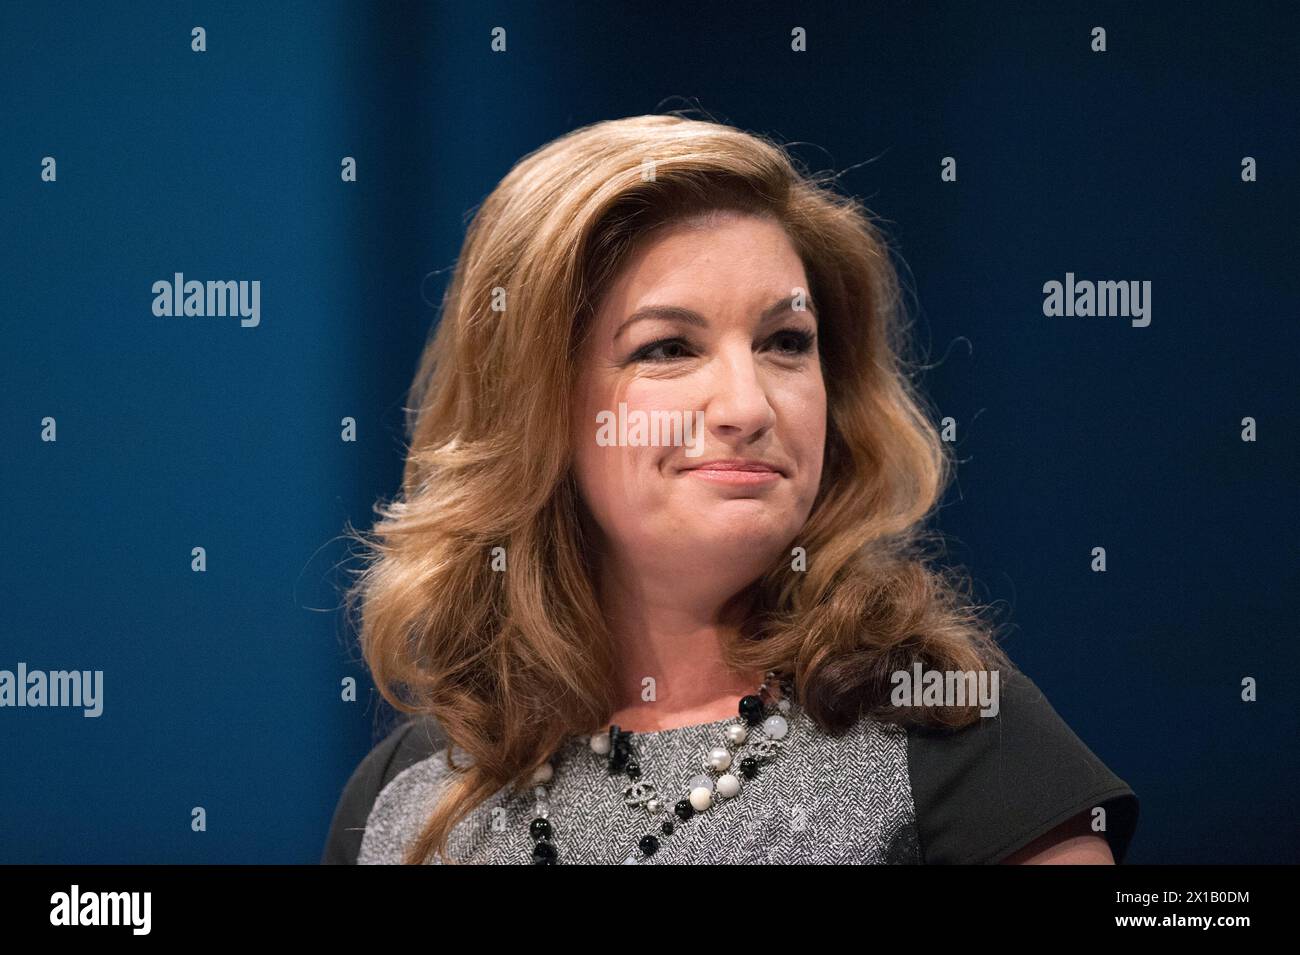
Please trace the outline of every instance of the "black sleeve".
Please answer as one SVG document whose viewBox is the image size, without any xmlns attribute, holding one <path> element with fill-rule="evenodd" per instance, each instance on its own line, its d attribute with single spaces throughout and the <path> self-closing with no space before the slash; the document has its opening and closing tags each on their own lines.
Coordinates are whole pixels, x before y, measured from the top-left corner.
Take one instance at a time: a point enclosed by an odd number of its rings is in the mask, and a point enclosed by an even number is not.
<svg viewBox="0 0 1300 955">
<path fill-rule="evenodd" d="M 1132 789 L 1100 761 L 1063 721 L 1030 678 L 1013 668 L 1000 670 L 999 714 L 958 730 L 911 729 L 908 734 L 908 762 L 923 861 L 933 864 L 983 864 L 999 862 L 1020 848 L 1078 814 L 1100 806 L 1105 808 L 1105 835 L 1117 864 L 1123 861 L 1138 821 L 1138 800 Z"/>
<path fill-rule="evenodd" d="M 376 798 L 385 785 L 405 768 L 432 755 L 443 747 L 443 738 L 435 722 L 426 718 L 406 721 L 392 731 L 365 756 L 347 781 L 335 810 L 320 864 L 355 864 L 359 854 L 366 821 Z"/>
</svg>

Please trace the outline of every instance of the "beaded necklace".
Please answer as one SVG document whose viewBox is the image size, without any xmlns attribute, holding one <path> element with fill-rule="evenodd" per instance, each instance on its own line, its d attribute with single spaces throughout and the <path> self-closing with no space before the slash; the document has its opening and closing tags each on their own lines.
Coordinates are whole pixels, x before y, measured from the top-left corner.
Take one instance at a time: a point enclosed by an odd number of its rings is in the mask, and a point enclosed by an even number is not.
<svg viewBox="0 0 1300 955">
<path fill-rule="evenodd" d="M 598 733 L 590 737 L 589 746 L 594 755 L 606 757 L 610 775 L 625 774 L 629 784 L 622 789 L 625 806 L 648 813 L 652 830 L 640 838 L 637 849 L 623 863 L 636 864 L 658 852 L 662 840 L 671 836 L 679 827 L 717 804 L 717 797 L 730 800 L 738 796 L 743 788 L 741 779 L 754 780 L 761 766 L 775 758 L 788 742 L 789 724 L 786 718 L 793 704 L 793 680 L 769 670 L 756 694 L 745 695 L 738 703 L 740 721 L 725 727 L 722 743 L 710 749 L 704 756 L 700 773 L 690 779 L 685 797 L 673 804 L 671 816 L 661 819 L 667 806 L 653 783 L 643 778 L 639 762 L 631 744 L 631 734 L 612 724 L 607 733 Z M 554 766 L 548 760 L 532 776 L 536 804 L 529 830 L 533 842 L 532 863 L 542 865 L 557 864 L 559 855 L 550 813 L 547 785 L 554 776 Z M 748 742 L 752 750 L 734 765 L 737 751 Z"/>
</svg>

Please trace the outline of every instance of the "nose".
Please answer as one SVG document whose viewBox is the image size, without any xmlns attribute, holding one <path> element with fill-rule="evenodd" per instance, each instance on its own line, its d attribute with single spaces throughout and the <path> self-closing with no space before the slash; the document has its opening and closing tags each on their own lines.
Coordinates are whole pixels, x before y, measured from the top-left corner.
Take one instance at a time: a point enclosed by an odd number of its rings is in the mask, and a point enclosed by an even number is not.
<svg viewBox="0 0 1300 955">
<path fill-rule="evenodd" d="M 717 360 L 711 364 L 705 417 L 706 427 L 716 435 L 733 441 L 738 438 L 747 439 L 760 436 L 770 428 L 775 420 L 775 413 L 768 399 L 766 385 L 750 342 L 746 340 L 723 349 Z"/>
</svg>

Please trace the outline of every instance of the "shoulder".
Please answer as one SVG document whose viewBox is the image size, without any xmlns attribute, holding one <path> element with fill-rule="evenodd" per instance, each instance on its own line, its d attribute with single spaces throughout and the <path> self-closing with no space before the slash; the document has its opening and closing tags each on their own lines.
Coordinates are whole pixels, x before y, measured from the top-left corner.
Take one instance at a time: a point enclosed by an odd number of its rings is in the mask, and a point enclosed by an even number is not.
<svg viewBox="0 0 1300 955">
<path fill-rule="evenodd" d="M 418 718 L 406 721 L 390 732 L 362 759 L 347 781 L 335 809 L 321 864 L 356 864 L 359 855 L 368 817 L 383 790 L 408 768 L 428 759 L 445 747 L 444 737 L 432 719 Z"/>
<path fill-rule="evenodd" d="M 1116 863 L 1122 862 L 1137 825 L 1138 801 L 1133 789 L 1104 764 L 1062 719 L 1033 681 L 1015 667 L 1000 670 L 996 713 L 959 730 L 908 729 L 909 774 L 923 858 L 928 863 L 999 863 L 1038 839 L 1083 815 L 1099 835 L 1105 835 Z"/>
</svg>

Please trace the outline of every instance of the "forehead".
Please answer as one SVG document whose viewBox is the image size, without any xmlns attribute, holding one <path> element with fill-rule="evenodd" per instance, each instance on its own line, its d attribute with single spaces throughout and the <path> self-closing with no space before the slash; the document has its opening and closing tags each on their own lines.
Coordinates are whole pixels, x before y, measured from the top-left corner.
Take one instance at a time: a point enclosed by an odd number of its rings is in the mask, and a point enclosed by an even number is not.
<svg viewBox="0 0 1300 955">
<path fill-rule="evenodd" d="M 776 296 L 789 295 L 794 287 L 807 287 L 802 260 L 783 227 L 775 220 L 727 211 L 704 219 L 669 225 L 651 233 L 633 248 L 610 284 L 598 307 L 598 322 L 610 324 L 643 305 L 678 305 L 706 312 L 722 307 L 744 310 L 765 308 Z"/>
</svg>

